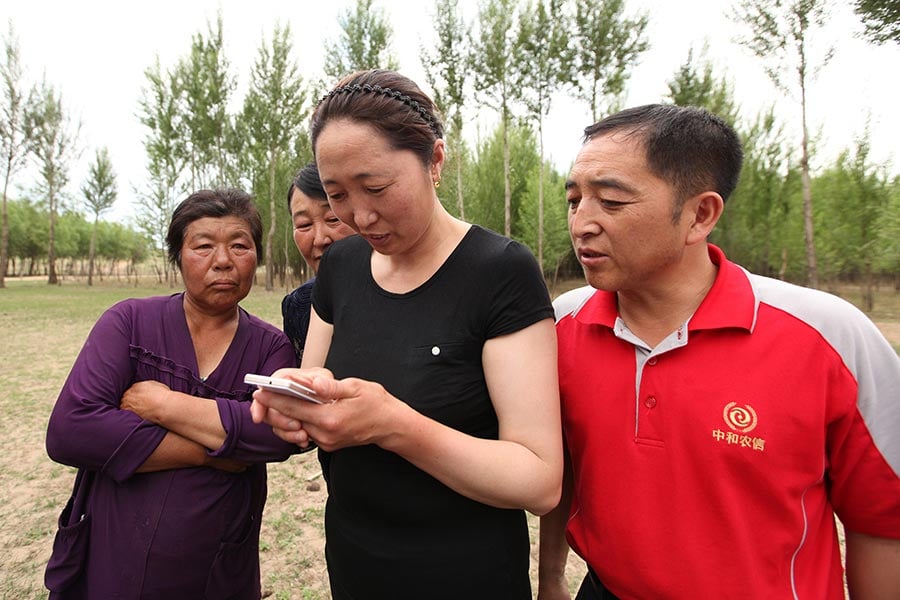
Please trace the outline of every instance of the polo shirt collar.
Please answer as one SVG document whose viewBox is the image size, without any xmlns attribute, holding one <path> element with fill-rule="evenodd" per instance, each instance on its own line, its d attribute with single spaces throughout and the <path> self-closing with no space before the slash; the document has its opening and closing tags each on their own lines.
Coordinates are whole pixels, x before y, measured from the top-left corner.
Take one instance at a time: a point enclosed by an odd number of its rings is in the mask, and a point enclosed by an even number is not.
<svg viewBox="0 0 900 600">
<path fill-rule="evenodd" d="M 689 320 L 689 330 L 737 328 L 752 332 L 756 319 L 758 300 L 745 270 L 727 259 L 721 249 L 714 245 L 708 244 L 709 257 L 718 269 L 714 284 L 694 314 Z"/>
<path fill-rule="evenodd" d="M 717 266 L 717 275 L 712 287 L 694 314 L 688 321 L 689 331 L 708 329 L 737 328 L 752 331 L 755 323 L 758 305 L 758 300 L 746 272 L 740 267 L 727 259 L 721 249 L 712 244 L 708 244 L 708 250 L 711 261 Z M 616 293 L 597 289 L 591 297 L 574 316 L 578 323 L 600 325 L 614 330 L 618 314 Z"/>
</svg>

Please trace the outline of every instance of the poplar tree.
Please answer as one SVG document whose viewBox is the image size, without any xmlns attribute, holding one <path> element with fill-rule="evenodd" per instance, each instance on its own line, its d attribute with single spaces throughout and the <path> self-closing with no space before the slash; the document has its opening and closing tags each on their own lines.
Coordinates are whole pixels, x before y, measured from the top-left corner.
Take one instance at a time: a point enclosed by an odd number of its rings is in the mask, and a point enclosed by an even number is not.
<svg viewBox="0 0 900 600">
<path fill-rule="evenodd" d="M 801 156 L 800 163 L 803 200 L 804 228 L 807 268 L 807 284 L 812 287 L 818 287 L 818 281 L 813 214 L 813 201 L 810 182 L 810 148 L 807 118 L 807 94 L 812 73 L 827 64 L 834 52 L 830 48 L 826 51 L 818 64 L 810 58 L 809 41 L 825 24 L 827 19 L 827 0 L 743 0 L 731 14 L 732 20 L 746 27 L 747 32 L 737 38 L 738 43 L 746 47 L 763 62 L 765 72 L 776 87 L 788 96 L 798 93 L 801 116 Z"/>
<path fill-rule="evenodd" d="M 81 188 L 84 199 L 84 205 L 93 216 L 89 249 L 88 285 L 92 287 L 97 243 L 98 222 L 102 213 L 112 208 L 117 196 L 117 190 L 116 175 L 109 154 L 108 149 L 104 147 L 96 151 L 94 161 L 90 164 L 88 178 Z"/>
<path fill-rule="evenodd" d="M 464 121 L 462 112 L 466 101 L 467 41 L 470 32 L 458 10 L 458 0 L 437 0 L 434 24 L 437 35 L 437 43 L 432 51 L 422 50 L 421 59 L 426 75 L 426 80 L 433 90 L 435 103 L 446 119 L 448 143 L 448 156 L 455 172 L 457 209 L 460 219 L 465 219 L 465 207 L 462 172 L 465 155 L 463 132 Z"/>
<path fill-rule="evenodd" d="M 142 90 L 139 118 L 148 131 L 143 141 L 147 157 L 148 182 L 146 186 L 136 191 L 137 200 L 136 221 L 140 229 L 152 240 L 155 251 L 154 256 L 159 281 L 168 281 L 170 273 L 165 250 L 166 232 L 178 198 L 184 191 L 183 174 L 188 163 L 189 154 L 185 120 L 182 108 L 183 86 L 178 69 L 164 73 L 157 58 L 155 64 L 146 70 L 147 86 Z"/>
<path fill-rule="evenodd" d="M 25 163 L 28 146 L 25 134 L 24 116 L 27 109 L 31 94 L 23 89 L 23 69 L 21 63 L 19 43 L 13 28 L 12 21 L 9 21 L 7 35 L 3 41 L 3 61 L 0 65 L 0 84 L 2 88 L 0 115 L 0 156 L 3 171 L 2 222 L 2 234 L 0 234 L 0 288 L 5 287 L 5 279 L 9 254 L 9 218 L 7 206 L 9 186 L 14 176 Z"/>
<path fill-rule="evenodd" d="M 291 56 L 293 50 L 289 25 L 282 27 L 275 25 L 270 47 L 263 41 L 258 51 L 257 59 L 252 69 L 250 88 L 244 104 L 242 123 L 246 130 L 248 147 L 255 158 L 254 162 L 264 169 L 267 176 L 266 194 L 268 198 L 269 226 L 266 237 L 265 256 L 265 290 L 274 290 L 274 240 L 277 229 L 277 217 L 276 200 L 288 186 L 277 186 L 276 176 L 278 166 L 286 152 L 290 152 L 291 144 L 301 133 L 303 121 L 307 114 L 306 103 L 307 93 L 296 63 Z"/>
<path fill-rule="evenodd" d="M 821 195 L 822 203 L 820 214 L 822 219 L 828 223 L 822 240 L 824 263 L 836 274 L 855 277 L 860 283 L 863 310 L 870 312 L 874 309 L 876 271 L 890 245 L 882 233 L 890 224 L 886 212 L 890 204 L 890 189 L 886 166 L 875 162 L 871 156 L 870 132 L 869 127 L 855 139 L 853 148 L 842 152 L 835 164 L 815 179 L 814 185 Z"/>
<path fill-rule="evenodd" d="M 76 144 L 81 124 L 74 124 L 64 109 L 61 94 L 48 84 L 45 80 L 37 92 L 35 104 L 29 108 L 25 115 L 26 136 L 29 141 L 29 151 L 36 161 L 41 177 L 39 189 L 45 196 L 49 216 L 48 237 L 48 284 L 58 284 L 56 265 L 55 230 L 60 206 L 65 188 L 69 181 L 69 169 L 73 160 L 77 159 L 80 153 Z"/>
<path fill-rule="evenodd" d="M 649 20 L 645 13 L 631 19 L 624 15 L 624 0 L 575 0 L 574 37 L 576 79 L 575 84 L 577 96 L 588 103 L 595 123 L 600 117 L 604 99 L 612 99 L 622 94 L 633 67 L 649 46 L 644 34 Z"/>
<path fill-rule="evenodd" d="M 679 68 L 671 80 L 667 84 L 668 89 L 667 100 L 679 106 L 700 106 L 717 115 L 733 127 L 737 127 L 738 111 L 734 98 L 733 89 L 724 78 L 718 78 L 714 75 L 712 62 L 707 59 L 705 46 L 696 60 L 694 56 L 694 48 L 690 49 L 686 60 Z"/>
<path fill-rule="evenodd" d="M 237 82 L 230 72 L 230 65 L 224 53 L 223 19 L 219 13 L 215 26 L 208 24 L 207 35 L 199 33 L 193 35 L 190 54 L 182 59 L 178 67 L 178 76 L 181 80 L 182 90 L 181 118 L 185 126 L 186 144 L 189 150 L 190 189 L 230 185 L 233 178 L 229 171 L 229 157 L 227 153 L 232 124 L 228 112 L 228 104 Z"/>
<path fill-rule="evenodd" d="M 544 266 L 544 188 L 545 162 L 544 139 L 544 119 L 548 114 L 554 94 L 573 79 L 573 50 L 569 43 L 568 33 L 570 26 L 564 7 L 564 0 L 537 0 L 536 5 L 529 0 L 520 16 L 516 49 L 519 68 L 516 85 L 529 116 L 537 125 L 539 162 L 538 166 L 537 231 L 537 259 L 542 271 Z"/>
<path fill-rule="evenodd" d="M 513 0 L 487 0 L 480 6 L 478 17 L 479 28 L 476 36 L 471 38 L 469 62 L 473 72 L 476 101 L 497 111 L 500 117 L 500 132 L 502 139 L 504 183 L 504 235 L 511 237 L 511 203 L 512 195 L 510 175 L 510 149 L 509 130 L 513 117 L 512 104 L 519 98 L 516 86 L 516 43 L 514 5 Z"/>
<path fill-rule="evenodd" d="M 357 0 L 354 6 L 348 9 L 338 20 L 342 31 L 338 40 L 327 44 L 324 69 L 325 73 L 331 80 L 328 85 L 335 83 L 344 76 L 356 71 L 377 68 L 396 70 L 398 66 L 391 49 L 393 30 L 382 9 L 373 7 L 373 0 Z"/>
<path fill-rule="evenodd" d="M 855 12 L 861 18 L 865 28 L 864 37 L 873 43 L 880 45 L 891 41 L 900 44 L 900 0 L 856 0 L 854 7 Z"/>
</svg>

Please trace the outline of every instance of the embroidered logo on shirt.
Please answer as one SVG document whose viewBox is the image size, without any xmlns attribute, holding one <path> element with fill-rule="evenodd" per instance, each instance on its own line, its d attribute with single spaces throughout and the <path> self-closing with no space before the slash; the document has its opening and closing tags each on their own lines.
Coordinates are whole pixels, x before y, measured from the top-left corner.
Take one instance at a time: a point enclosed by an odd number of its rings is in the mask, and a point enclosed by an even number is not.
<svg viewBox="0 0 900 600">
<path fill-rule="evenodd" d="M 740 406 L 735 402 L 728 402 L 723 411 L 723 420 L 732 431 L 725 431 L 717 428 L 712 431 L 713 438 L 717 441 L 752 449 L 759 451 L 764 451 L 765 439 L 746 435 L 757 427 L 758 420 L 756 411 L 749 405 Z"/>
<path fill-rule="evenodd" d="M 750 405 L 738 406 L 736 402 L 730 402 L 724 407 L 723 416 L 726 424 L 733 430 L 742 433 L 748 433 L 757 427 L 757 415 L 755 410 Z"/>
</svg>

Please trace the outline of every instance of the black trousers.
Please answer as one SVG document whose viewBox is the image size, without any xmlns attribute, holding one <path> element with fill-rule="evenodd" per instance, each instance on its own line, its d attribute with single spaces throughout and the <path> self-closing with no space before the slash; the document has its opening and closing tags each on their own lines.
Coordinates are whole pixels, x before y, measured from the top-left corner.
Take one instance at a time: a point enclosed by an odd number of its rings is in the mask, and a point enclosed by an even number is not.
<svg viewBox="0 0 900 600">
<path fill-rule="evenodd" d="M 608 591 L 593 571 L 589 569 L 576 595 L 575 600 L 618 600 L 617 597 Z"/>
</svg>

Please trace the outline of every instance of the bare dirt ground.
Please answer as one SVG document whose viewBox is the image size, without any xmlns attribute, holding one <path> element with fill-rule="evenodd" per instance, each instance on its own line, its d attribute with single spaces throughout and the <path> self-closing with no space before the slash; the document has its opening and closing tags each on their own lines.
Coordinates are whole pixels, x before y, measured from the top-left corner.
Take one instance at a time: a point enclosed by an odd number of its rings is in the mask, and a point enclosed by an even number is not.
<svg viewBox="0 0 900 600">
<path fill-rule="evenodd" d="M 21 600 L 46 598 L 47 593 L 43 586 L 43 570 L 50 552 L 58 513 L 71 489 L 73 470 L 48 460 L 44 447 L 46 422 L 60 388 L 93 320 L 67 318 L 64 310 L 53 313 L 39 309 L 23 318 L 0 299 L 0 408 L 0 600 Z M 263 588 L 267 597 L 282 600 L 314 600 L 330 598 L 323 555 L 324 537 L 322 522 L 325 494 L 315 454 L 310 453 L 270 467 L 269 499 L 263 524 L 261 547 Z M 879 326 L 894 346 L 900 349 L 900 322 L 878 322 Z M 584 574 L 584 564 L 571 553 L 569 569 L 573 590 Z M 537 562 L 537 519 L 531 517 L 533 579 Z M 270 296 L 265 302 L 277 308 Z"/>
</svg>

